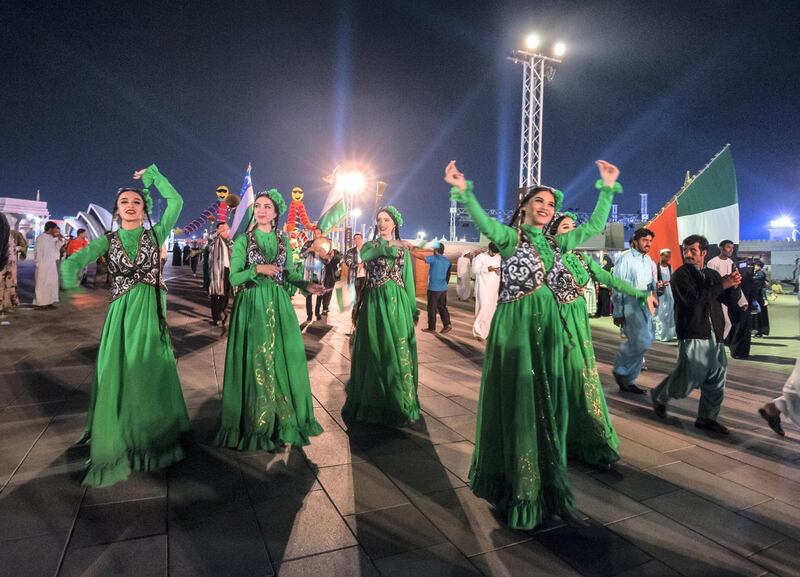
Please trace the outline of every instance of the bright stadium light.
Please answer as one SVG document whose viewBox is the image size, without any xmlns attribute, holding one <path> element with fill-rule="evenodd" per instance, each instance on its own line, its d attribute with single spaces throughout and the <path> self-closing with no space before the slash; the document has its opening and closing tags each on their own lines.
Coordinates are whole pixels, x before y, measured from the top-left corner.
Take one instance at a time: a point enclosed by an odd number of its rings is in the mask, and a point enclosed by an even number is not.
<svg viewBox="0 0 800 577">
<path fill-rule="evenodd" d="M 777 228 L 795 228 L 795 224 L 790 216 L 782 215 L 778 218 L 770 221 L 770 226 Z"/>
<path fill-rule="evenodd" d="M 563 42 L 557 42 L 553 47 L 553 53 L 555 57 L 559 58 L 563 56 L 566 52 L 566 44 Z"/>
<path fill-rule="evenodd" d="M 535 50 L 539 47 L 541 42 L 540 38 L 537 34 L 533 33 L 527 36 L 525 42 L 527 49 L 531 50 Z"/>
<path fill-rule="evenodd" d="M 338 174 L 336 180 L 337 185 L 341 187 L 344 192 L 350 195 L 363 191 L 366 185 L 367 179 L 363 172 L 355 170 Z"/>
<path fill-rule="evenodd" d="M 417 238 L 420 239 L 424 239 L 425 237 L 425 231 L 418 231 L 417 234 Z"/>
</svg>

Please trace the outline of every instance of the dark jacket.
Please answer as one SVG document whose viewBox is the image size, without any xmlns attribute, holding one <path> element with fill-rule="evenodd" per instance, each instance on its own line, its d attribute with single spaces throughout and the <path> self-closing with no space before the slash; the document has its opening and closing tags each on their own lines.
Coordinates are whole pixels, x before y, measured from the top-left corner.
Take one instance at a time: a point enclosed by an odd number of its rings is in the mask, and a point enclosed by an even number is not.
<svg viewBox="0 0 800 577">
<path fill-rule="evenodd" d="M 677 338 L 681 340 L 688 339 L 710 339 L 712 323 L 717 342 L 723 342 L 725 322 L 721 305 L 736 306 L 734 289 L 723 289 L 721 276 L 714 270 L 705 268 L 702 276 L 698 269 L 691 265 L 684 265 L 675 270 L 671 281 L 671 285 L 675 301 L 675 317 Z"/>
</svg>

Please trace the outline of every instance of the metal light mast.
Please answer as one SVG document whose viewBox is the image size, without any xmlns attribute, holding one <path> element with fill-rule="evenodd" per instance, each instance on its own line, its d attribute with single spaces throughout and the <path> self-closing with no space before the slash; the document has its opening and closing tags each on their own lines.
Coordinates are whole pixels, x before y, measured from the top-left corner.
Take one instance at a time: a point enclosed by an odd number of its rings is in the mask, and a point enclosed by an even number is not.
<svg viewBox="0 0 800 577">
<path fill-rule="evenodd" d="M 452 199 L 451 204 L 449 211 L 450 217 L 450 223 L 449 238 L 451 242 L 455 242 L 457 240 L 456 235 L 456 219 L 458 211 L 457 201 L 453 200 Z"/>
<path fill-rule="evenodd" d="M 553 79 L 555 72 L 555 67 L 561 60 L 537 53 L 518 50 L 510 53 L 508 59 L 514 62 L 523 64 L 522 118 L 521 129 L 520 171 L 519 184 L 520 188 L 532 186 L 541 182 L 542 133 L 543 125 L 543 100 L 545 83 Z"/>
</svg>

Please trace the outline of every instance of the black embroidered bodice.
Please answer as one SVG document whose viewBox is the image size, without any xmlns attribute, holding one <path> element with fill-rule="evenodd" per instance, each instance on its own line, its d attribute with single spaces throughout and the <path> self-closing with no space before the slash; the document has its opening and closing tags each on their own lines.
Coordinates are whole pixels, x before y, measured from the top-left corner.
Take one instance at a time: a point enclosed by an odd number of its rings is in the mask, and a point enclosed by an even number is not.
<svg viewBox="0 0 800 577">
<path fill-rule="evenodd" d="M 559 305 L 566 304 L 574 301 L 583 295 L 583 290 L 584 286 L 579 284 L 570 270 L 559 258 L 553 268 L 547 282 L 555 296 L 556 300 Z M 581 264 L 589 275 L 589 267 L 580 255 L 573 253 L 567 253 L 564 258 L 571 258 L 574 266 L 578 266 L 575 260 Z M 561 265 L 555 275 L 552 274 L 558 264 Z"/>
<path fill-rule="evenodd" d="M 275 283 L 281 285 L 285 285 L 285 268 L 287 256 L 286 248 L 283 235 L 276 233 L 277 247 L 277 256 L 271 263 L 264 254 L 255 237 L 255 233 L 251 231 L 247 233 L 247 254 L 246 267 L 249 268 L 253 265 L 264 264 L 273 264 L 279 269 L 279 273 L 272 277 Z M 255 286 L 248 283 L 246 286 Z"/>
<path fill-rule="evenodd" d="M 519 299 L 532 293 L 545 284 L 552 287 L 564 267 L 560 257 L 560 251 L 553 241 L 549 240 L 555 256 L 553 267 L 547 272 L 538 249 L 521 229 L 518 229 L 518 243 L 514 253 L 508 257 L 502 258 L 501 263 L 501 287 L 498 298 L 499 304 Z"/>
<path fill-rule="evenodd" d="M 364 262 L 366 273 L 365 288 L 375 288 L 381 286 L 390 280 L 394 282 L 404 289 L 403 270 L 406 249 L 403 247 L 398 249 L 397 257 L 393 259 L 393 263 L 390 264 L 390 258 L 382 256 L 372 260 Z"/>
<path fill-rule="evenodd" d="M 129 291 L 135 284 L 140 283 L 156 286 L 159 277 L 160 267 L 160 249 L 154 238 L 155 234 L 152 230 L 142 230 L 135 262 L 132 262 L 125 251 L 122 243 L 117 232 L 109 234 L 108 271 L 112 278 L 111 289 L 111 301 L 115 300 Z M 161 278 L 160 286 L 163 290 L 167 290 L 166 286 Z"/>
</svg>

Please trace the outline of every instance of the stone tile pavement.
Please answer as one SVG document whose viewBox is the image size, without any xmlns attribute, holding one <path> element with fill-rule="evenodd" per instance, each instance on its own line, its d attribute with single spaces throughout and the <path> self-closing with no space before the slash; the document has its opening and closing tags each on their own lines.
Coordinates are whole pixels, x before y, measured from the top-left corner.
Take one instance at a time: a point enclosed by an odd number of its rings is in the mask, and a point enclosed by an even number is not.
<svg viewBox="0 0 800 577">
<path fill-rule="evenodd" d="M 88 452 L 73 444 L 82 431 L 107 293 L 93 289 L 52 311 L 17 310 L 0 334 L 0 576 L 270 576 L 515 576 L 800 576 L 800 433 L 789 425 L 786 439 L 775 437 L 754 410 L 779 390 L 800 347 L 795 325 L 780 318 L 797 319 L 790 300 L 773 307 L 776 335 L 755 345 L 756 361 L 731 361 L 729 384 L 722 417 L 734 431 L 728 439 L 705 434 L 692 427 L 697 398 L 675 402 L 665 423 L 654 418 L 645 398 L 619 394 L 612 382 L 609 366 L 619 340 L 608 318 L 593 321 L 597 353 L 608 400 L 622 444 L 622 461 L 609 473 L 571 465 L 571 481 L 586 526 L 553 524 L 529 532 L 509 530 L 485 501 L 473 497 L 466 483 L 474 437 L 483 345 L 472 339 L 470 306 L 450 298 L 455 330 L 446 336 L 418 333 L 422 419 L 411 428 L 391 429 L 361 425 L 346 429 L 340 415 L 349 366 L 347 315 L 337 314 L 303 328 L 317 416 L 325 430 L 309 447 L 276 453 L 237 453 L 210 447 L 219 414 L 226 340 L 222 329 L 210 326 L 202 284 L 183 269 L 169 267 L 169 318 L 186 400 L 196 436 L 186 460 L 163 472 L 133 475 L 130 480 L 107 489 L 85 489 L 78 484 Z M 649 370 L 642 378 L 643 386 L 654 386 L 675 361 L 675 347 L 658 343 L 648 355 Z M 27 262 L 22 269 L 23 297 L 29 303 L 31 271 Z M 294 297 L 302 319 L 302 297 Z"/>
</svg>

